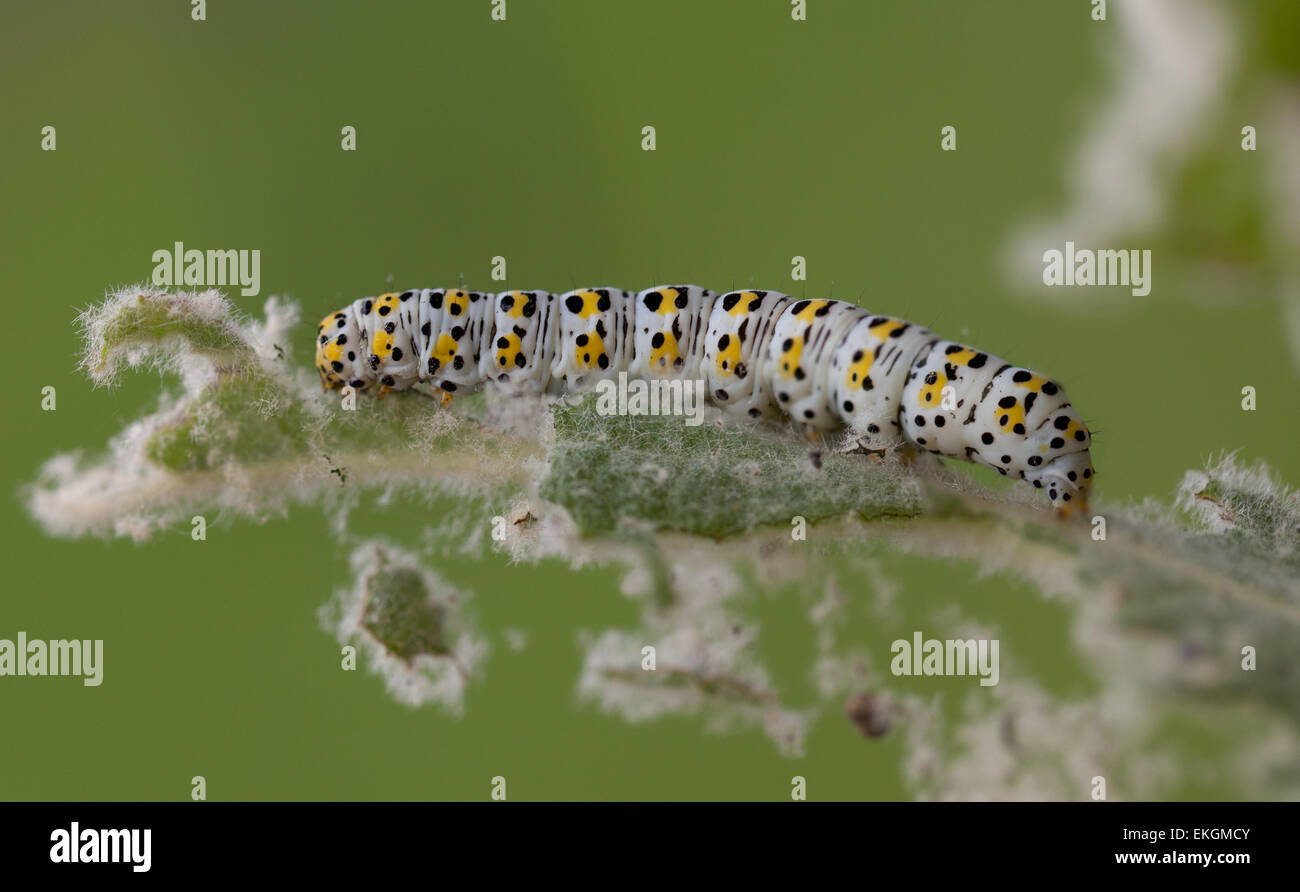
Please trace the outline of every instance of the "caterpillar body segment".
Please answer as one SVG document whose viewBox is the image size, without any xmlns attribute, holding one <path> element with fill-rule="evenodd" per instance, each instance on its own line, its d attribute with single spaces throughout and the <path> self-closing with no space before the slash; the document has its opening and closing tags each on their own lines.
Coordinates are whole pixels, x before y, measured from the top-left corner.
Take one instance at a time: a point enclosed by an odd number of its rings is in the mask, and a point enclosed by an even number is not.
<svg viewBox="0 0 1300 892">
<path fill-rule="evenodd" d="M 845 420 L 831 403 L 831 388 L 829 384 L 829 367 L 837 346 L 850 328 L 869 313 L 851 304 L 828 300 L 801 300 L 788 305 L 777 318 L 772 335 L 767 344 L 761 372 L 763 383 L 782 411 L 797 421 L 814 430 L 830 430 L 841 426 Z"/>
<path fill-rule="evenodd" d="M 647 289 L 634 296 L 632 317 L 634 353 L 627 372 L 634 377 L 696 379 L 701 375 L 705 339 L 708 333 L 712 308 L 717 296 L 714 292 L 696 286 L 683 285 Z"/>
<path fill-rule="evenodd" d="M 420 345 L 415 341 L 419 326 L 420 306 L 414 297 L 420 292 L 406 292 L 400 295 L 393 293 L 384 294 L 366 302 L 362 308 L 365 312 L 364 327 L 368 335 L 366 359 L 368 367 L 378 380 L 382 388 L 405 389 L 420 381 Z"/>
<path fill-rule="evenodd" d="M 903 389 L 899 420 L 905 439 L 934 454 L 956 457 L 992 468 L 1004 476 L 1016 476 L 1046 490 L 1053 504 L 1069 513 L 1086 505 L 1085 494 L 1093 476 L 1089 452 L 1091 435 L 1059 385 L 1027 369 L 1016 367 L 995 356 L 953 342 L 937 341 L 925 348 L 913 363 Z"/>
<path fill-rule="evenodd" d="M 858 318 L 836 346 L 831 360 L 828 381 L 832 404 L 865 451 L 878 453 L 895 448 L 906 441 L 898 420 L 904 383 L 911 372 L 914 359 L 939 340 L 934 334 L 922 326 L 899 319 L 866 313 Z"/>
<path fill-rule="evenodd" d="M 559 338 L 552 371 L 554 377 L 563 381 L 567 390 L 589 389 L 598 380 L 614 377 L 621 371 L 626 371 L 633 358 L 633 344 L 630 331 L 631 293 L 611 288 L 576 289 L 560 296 L 558 301 L 559 323 Z"/>
<path fill-rule="evenodd" d="M 369 354 L 364 324 L 365 310 L 371 301 L 367 298 L 353 302 L 322 320 L 317 329 L 316 363 L 325 389 L 342 386 L 348 386 L 359 392 L 365 390 L 377 379 L 368 369 L 367 358 Z"/>
<path fill-rule="evenodd" d="M 846 426 L 859 448 L 875 453 L 902 446 L 984 465 L 1042 489 L 1062 514 L 1084 511 L 1094 472 L 1090 457 L 1091 435 L 1059 383 L 977 349 L 941 339 L 922 326 L 835 300 L 796 299 L 780 292 L 751 289 L 718 294 L 698 286 L 675 285 L 630 292 L 612 288 L 577 289 L 563 294 L 520 289 L 493 294 L 459 289 L 421 289 L 360 299 L 325 317 L 317 328 L 316 363 L 323 386 L 386 391 L 426 382 L 448 394 L 476 391 L 486 382 L 509 392 L 538 394 L 587 389 L 624 371 L 640 378 L 702 379 L 711 401 L 734 415 L 757 418 L 786 415 L 810 433 Z"/>
<path fill-rule="evenodd" d="M 482 370 L 483 354 L 491 345 L 488 335 L 492 326 L 496 295 L 459 289 L 424 289 L 405 293 L 401 296 L 413 295 L 419 305 L 419 327 L 415 335 L 420 347 L 419 377 L 448 393 L 471 392 L 478 389 L 483 379 Z"/>
<path fill-rule="evenodd" d="M 736 414 L 756 418 L 776 416 L 779 412 L 771 389 L 762 383 L 761 365 L 766 357 L 767 347 L 779 316 L 792 301 L 789 296 L 775 291 L 747 290 L 725 293 L 715 300 L 710 314 L 702 361 L 705 389 L 714 403 Z"/>
<path fill-rule="evenodd" d="M 512 392 L 538 394 L 549 391 L 552 380 L 551 373 L 557 339 L 553 333 L 559 321 L 557 296 L 546 291 L 507 291 L 496 295 L 491 349 L 484 352 L 483 377 Z"/>
</svg>

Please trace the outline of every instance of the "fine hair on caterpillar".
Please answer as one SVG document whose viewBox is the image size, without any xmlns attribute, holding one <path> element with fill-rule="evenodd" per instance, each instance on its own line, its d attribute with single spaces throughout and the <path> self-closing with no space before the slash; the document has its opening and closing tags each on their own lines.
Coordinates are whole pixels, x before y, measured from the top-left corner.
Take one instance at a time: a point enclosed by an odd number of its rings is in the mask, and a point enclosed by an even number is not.
<svg viewBox="0 0 1300 892">
<path fill-rule="evenodd" d="M 1090 458 L 1091 435 L 1060 385 L 1031 370 L 1012 365 L 991 354 L 943 339 L 921 326 L 837 300 L 795 298 L 777 291 L 743 290 L 720 294 L 692 285 L 658 286 L 636 293 L 610 288 L 577 289 L 560 295 L 527 289 L 488 293 L 458 289 L 417 289 L 360 299 L 324 318 L 317 329 L 316 365 L 325 388 L 348 386 L 360 392 L 376 384 L 380 395 L 425 381 L 444 392 L 444 400 L 488 385 L 516 393 L 549 394 L 586 390 L 621 373 L 645 380 L 702 380 L 709 400 L 729 413 L 754 419 L 786 416 L 809 433 L 847 427 L 860 450 L 874 452 L 906 447 L 983 465 L 1041 488 L 1063 515 L 1085 510 L 1094 471 Z"/>
</svg>

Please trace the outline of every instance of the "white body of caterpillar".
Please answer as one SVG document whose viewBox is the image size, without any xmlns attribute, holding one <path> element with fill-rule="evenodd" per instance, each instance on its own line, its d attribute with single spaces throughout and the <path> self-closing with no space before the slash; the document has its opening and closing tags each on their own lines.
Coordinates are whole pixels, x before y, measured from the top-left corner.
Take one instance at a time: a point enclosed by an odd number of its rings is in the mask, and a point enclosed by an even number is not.
<svg viewBox="0 0 1300 892">
<path fill-rule="evenodd" d="M 748 290 L 720 294 L 686 285 L 655 287 L 636 293 L 609 288 L 580 289 L 557 295 L 544 291 L 507 291 L 496 294 L 453 289 L 421 289 L 361 299 L 326 317 L 318 326 L 316 363 L 325 387 L 404 389 L 425 381 L 450 394 L 475 391 L 485 383 L 515 392 L 540 394 L 585 389 L 622 371 L 644 378 L 703 379 L 711 401 L 730 412 L 758 419 L 784 414 L 810 431 L 849 427 L 863 450 L 881 451 L 904 446 L 982 464 L 1046 490 L 1053 504 L 1065 513 L 1084 508 L 1092 476 L 1090 434 L 1057 383 L 989 354 L 941 339 L 923 327 L 834 300 L 797 299 L 776 291 Z"/>
</svg>

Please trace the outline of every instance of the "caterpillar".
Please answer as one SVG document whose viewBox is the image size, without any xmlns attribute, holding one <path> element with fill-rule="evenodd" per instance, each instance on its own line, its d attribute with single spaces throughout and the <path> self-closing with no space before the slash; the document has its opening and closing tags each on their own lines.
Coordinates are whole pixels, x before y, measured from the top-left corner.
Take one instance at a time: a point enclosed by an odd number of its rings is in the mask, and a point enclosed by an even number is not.
<svg viewBox="0 0 1300 892">
<path fill-rule="evenodd" d="M 917 324 L 830 299 L 797 299 L 777 291 L 743 290 L 720 294 L 692 285 L 653 287 L 637 293 L 610 288 L 577 289 L 560 295 L 529 289 L 489 293 L 459 289 L 418 289 L 363 298 L 323 318 L 317 330 L 316 363 L 324 389 L 348 386 L 359 392 L 377 384 L 379 395 L 426 382 L 450 395 L 478 390 L 486 382 L 514 393 L 549 394 L 586 389 L 621 372 L 648 379 L 703 380 L 711 402 L 730 413 L 753 418 L 788 417 L 809 434 L 847 426 L 856 450 L 880 455 L 891 449 L 919 450 L 983 465 L 1044 490 L 1059 514 L 1083 511 L 1094 473 L 1090 457 L 1091 435 L 1059 384 L 1031 370 L 1014 366 L 991 354 L 941 338 Z"/>
</svg>

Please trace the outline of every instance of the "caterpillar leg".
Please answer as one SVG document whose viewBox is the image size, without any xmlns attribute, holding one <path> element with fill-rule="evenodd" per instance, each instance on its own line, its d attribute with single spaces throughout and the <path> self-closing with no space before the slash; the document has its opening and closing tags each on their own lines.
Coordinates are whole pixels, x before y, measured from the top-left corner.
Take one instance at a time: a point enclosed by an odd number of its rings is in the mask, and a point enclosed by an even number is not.
<svg viewBox="0 0 1300 892">
<path fill-rule="evenodd" d="M 1060 504 L 1055 507 L 1054 512 L 1057 517 L 1065 521 L 1071 521 L 1077 518 L 1081 517 L 1086 519 L 1089 509 L 1086 493 L 1078 496 L 1076 501 L 1071 504 Z"/>
<path fill-rule="evenodd" d="M 900 464 L 906 467 L 917 467 L 925 453 L 910 443 L 905 442 L 896 447 L 894 453 Z"/>
<path fill-rule="evenodd" d="M 802 435 L 806 442 L 811 445 L 820 447 L 826 445 L 827 431 L 808 425 L 802 426 Z"/>
<path fill-rule="evenodd" d="M 446 408 L 452 401 L 454 397 L 452 393 L 439 389 L 427 389 L 420 387 L 411 389 L 415 392 L 434 400 L 438 400 L 440 408 Z"/>
<path fill-rule="evenodd" d="M 1030 470 L 1024 477 L 1036 488 L 1046 490 L 1058 517 L 1069 518 L 1087 514 L 1088 509 L 1088 496 L 1094 475 L 1089 451 L 1082 451 L 1058 456 Z"/>
<path fill-rule="evenodd" d="M 870 439 L 851 435 L 841 439 L 835 450 L 841 454 L 852 454 L 867 455 L 871 461 L 882 461 L 888 450 L 883 447 L 873 446 Z"/>
</svg>

